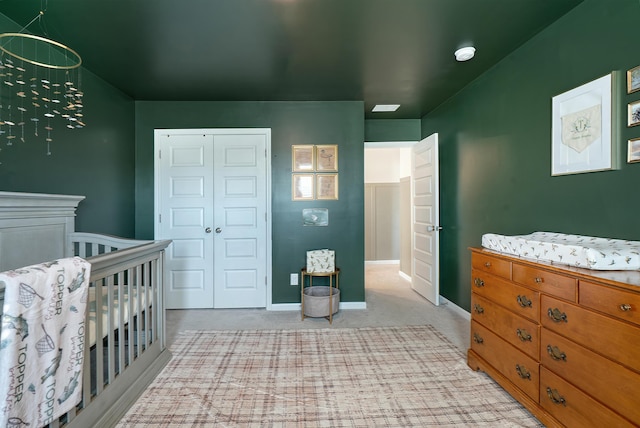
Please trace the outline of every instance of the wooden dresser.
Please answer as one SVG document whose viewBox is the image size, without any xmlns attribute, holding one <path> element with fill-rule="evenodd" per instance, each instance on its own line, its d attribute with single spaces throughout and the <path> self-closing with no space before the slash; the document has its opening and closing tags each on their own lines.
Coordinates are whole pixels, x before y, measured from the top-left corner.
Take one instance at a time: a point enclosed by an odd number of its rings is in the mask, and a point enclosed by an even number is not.
<svg viewBox="0 0 640 428">
<path fill-rule="evenodd" d="M 535 262 L 486 250 L 472 248 L 471 346 L 468 352 L 468 364 L 472 369 L 485 371 L 547 426 L 588 427 L 615 427 L 640 426 L 640 271 L 595 271 Z"/>
</svg>

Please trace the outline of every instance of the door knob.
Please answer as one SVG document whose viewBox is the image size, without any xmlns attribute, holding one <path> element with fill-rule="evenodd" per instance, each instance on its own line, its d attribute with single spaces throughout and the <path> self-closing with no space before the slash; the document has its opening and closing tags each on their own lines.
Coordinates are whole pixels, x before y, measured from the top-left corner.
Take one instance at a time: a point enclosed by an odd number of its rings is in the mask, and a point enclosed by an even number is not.
<svg viewBox="0 0 640 428">
<path fill-rule="evenodd" d="M 219 227 L 215 229 L 215 232 L 219 234 L 220 233 L 222 232 L 222 229 Z"/>
<path fill-rule="evenodd" d="M 441 226 L 427 226 L 427 231 L 431 232 L 435 231 L 439 231 L 443 229 Z"/>
<path fill-rule="evenodd" d="M 213 230 L 209 227 L 208 226 L 205 230 L 206 233 L 211 233 L 212 231 Z"/>
</svg>

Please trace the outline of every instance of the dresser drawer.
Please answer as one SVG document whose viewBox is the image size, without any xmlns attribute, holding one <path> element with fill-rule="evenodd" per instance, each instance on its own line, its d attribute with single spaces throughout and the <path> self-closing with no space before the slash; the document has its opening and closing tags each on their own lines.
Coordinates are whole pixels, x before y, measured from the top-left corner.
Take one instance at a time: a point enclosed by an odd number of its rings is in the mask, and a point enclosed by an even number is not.
<svg viewBox="0 0 640 428">
<path fill-rule="evenodd" d="M 544 328 L 541 331 L 541 350 L 540 363 L 547 368 L 565 379 L 570 379 L 572 384 L 601 402 L 605 403 L 614 410 L 630 420 L 640 421 L 640 407 L 637 401 L 637 395 L 640 390 L 640 374 L 623 367 L 622 366 Z"/>
<path fill-rule="evenodd" d="M 514 384 L 534 400 L 538 402 L 539 390 L 539 363 L 514 347 L 481 325 L 473 321 L 471 323 L 471 348 L 488 363 L 509 379 Z"/>
<path fill-rule="evenodd" d="M 581 280 L 579 283 L 579 302 L 580 304 L 608 314 L 617 318 L 622 319 L 640 325 L 640 293 L 629 292 L 590 282 Z"/>
<path fill-rule="evenodd" d="M 568 427 L 592 427 L 596 428 L 609 427 L 633 427 L 634 425 L 611 410 L 588 396 L 580 390 L 545 368 L 540 366 L 540 405 L 562 423 Z"/>
<path fill-rule="evenodd" d="M 572 340 L 577 343 L 635 370 L 640 372 L 640 347 L 637 342 L 640 335 L 639 327 L 615 319 L 548 296 L 542 295 L 541 300 L 541 324 L 546 328 Z"/>
<path fill-rule="evenodd" d="M 514 263 L 512 269 L 513 280 L 518 283 L 531 287 L 542 292 L 568 300 L 572 301 L 576 301 L 577 279 L 548 271 Z"/>
<path fill-rule="evenodd" d="M 472 253 L 472 268 L 478 270 L 494 274 L 503 278 L 510 279 L 511 275 L 511 262 L 488 255 L 475 253 Z"/>
<path fill-rule="evenodd" d="M 517 348 L 521 350 L 534 359 L 538 359 L 539 328 L 537 324 L 521 317 L 489 300 L 472 292 L 472 299 L 471 306 L 473 319 L 492 331 Z"/>
<path fill-rule="evenodd" d="M 513 311 L 522 316 L 535 321 L 539 321 L 539 293 L 528 288 L 516 285 L 506 280 L 494 276 L 478 270 L 472 270 L 472 288 L 474 292 L 495 302 Z"/>
</svg>

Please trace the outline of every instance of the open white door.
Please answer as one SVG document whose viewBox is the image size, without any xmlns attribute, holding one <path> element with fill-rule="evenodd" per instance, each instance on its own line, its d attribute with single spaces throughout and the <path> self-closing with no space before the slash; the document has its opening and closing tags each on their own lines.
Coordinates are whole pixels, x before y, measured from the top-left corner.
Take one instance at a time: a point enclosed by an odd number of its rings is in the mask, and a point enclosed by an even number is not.
<svg viewBox="0 0 640 428">
<path fill-rule="evenodd" d="M 412 216 L 413 220 L 412 235 L 412 288 L 417 292 L 436 305 L 439 305 L 439 229 L 439 201 L 438 158 L 438 134 L 435 133 L 415 145 L 412 150 Z"/>
</svg>

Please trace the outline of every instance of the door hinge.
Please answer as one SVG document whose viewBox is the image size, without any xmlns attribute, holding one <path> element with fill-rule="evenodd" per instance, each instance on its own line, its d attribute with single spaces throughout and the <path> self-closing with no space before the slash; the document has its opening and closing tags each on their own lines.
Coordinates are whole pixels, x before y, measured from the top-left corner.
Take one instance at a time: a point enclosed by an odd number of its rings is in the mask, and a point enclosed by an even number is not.
<svg viewBox="0 0 640 428">
<path fill-rule="evenodd" d="M 159 214 L 159 220 L 158 220 L 160 224 L 161 222 L 161 214 Z"/>
<path fill-rule="evenodd" d="M 159 155 L 159 159 L 162 159 L 161 152 L 161 150 L 159 150 L 158 155 Z"/>
</svg>

